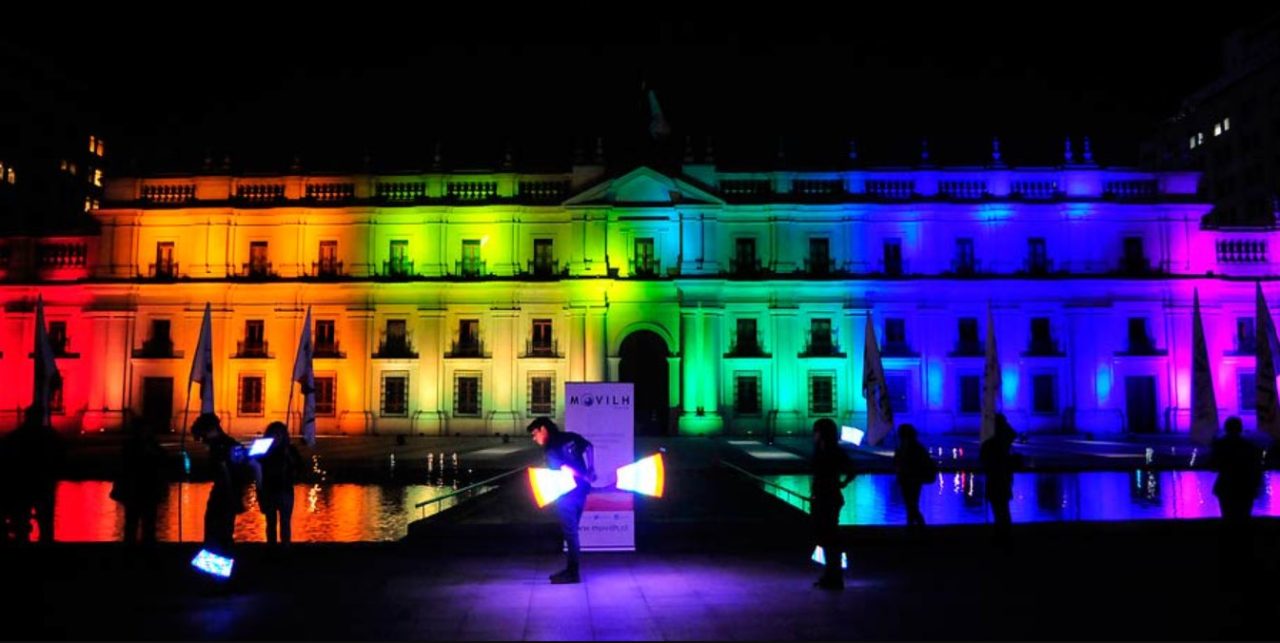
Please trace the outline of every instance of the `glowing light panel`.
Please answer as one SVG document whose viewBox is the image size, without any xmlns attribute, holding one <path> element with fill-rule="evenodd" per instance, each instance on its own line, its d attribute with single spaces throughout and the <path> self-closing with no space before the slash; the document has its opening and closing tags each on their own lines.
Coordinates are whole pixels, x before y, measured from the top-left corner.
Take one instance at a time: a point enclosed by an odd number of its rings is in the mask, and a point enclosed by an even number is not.
<svg viewBox="0 0 1280 643">
<path fill-rule="evenodd" d="M 529 467 L 529 478 L 535 501 L 539 508 L 544 507 L 575 488 L 576 484 L 572 471 L 569 467 L 565 466 L 558 470 L 534 467 Z"/>
<path fill-rule="evenodd" d="M 617 488 L 655 497 L 661 497 L 664 491 L 665 483 L 665 465 L 660 453 L 642 459 L 632 464 L 626 465 L 617 469 Z"/>
</svg>

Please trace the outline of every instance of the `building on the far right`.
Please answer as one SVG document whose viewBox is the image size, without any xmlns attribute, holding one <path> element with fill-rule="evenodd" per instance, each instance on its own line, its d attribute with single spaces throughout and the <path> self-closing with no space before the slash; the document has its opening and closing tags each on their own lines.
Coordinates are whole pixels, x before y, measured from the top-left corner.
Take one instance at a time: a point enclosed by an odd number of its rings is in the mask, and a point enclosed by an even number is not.
<svg viewBox="0 0 1280 643">
<path fill-rule="evenodd" d="M 1215 206 L 1204 222 L 1207 227 L 1275 226 L 1280 207 L 1280 11 L 1265 19 L 1235 31 L 1223 43 L 1222 74 L 1183 100 L 1178 113 L 1161 124 L 1142 148 L 1142 164 L 1153 169 L 1197 169 L 1202 172 L 1201 195 Z"/>
</svg>

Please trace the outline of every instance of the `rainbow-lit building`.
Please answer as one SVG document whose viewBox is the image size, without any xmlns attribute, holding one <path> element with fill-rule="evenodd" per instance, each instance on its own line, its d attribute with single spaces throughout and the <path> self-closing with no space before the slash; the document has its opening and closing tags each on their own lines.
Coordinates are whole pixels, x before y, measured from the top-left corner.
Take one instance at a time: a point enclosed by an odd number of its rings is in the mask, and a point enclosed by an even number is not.
<svg viewBox="0 0 1280 643">
<path fill-rule="evenodd" d="M 1056 167 L 1006 167 L 996 158 L 980 167 L 834 168 L 829 171 L 728 172 L 706 160 L 667 169 L 576 164 L 559 173 L 482 172 L 245 176 L 209 171 L 196 175 L 109 179 L 94 236 L 4 240 L 0 364 L 6 383 L 0 401 L 6 426 L 29 401 L 34 300 L 42 294 L 63 380 L 54 423 L 69 430 L 113 430 L 130 414 L 176 428 L 186 403 L 190 360 L 205 303 L 213 303 L 217 409 L 233 433 L 249 433 L 285 416 L 296 344 L 308 306 L 313 310 L 320 434 L 485 434 L 518 432 L 534 414 L 562 415 L 566 381 L 635 380 L 640 431 L 694 435 L 804 432 L 816 416 L 861 422 L 864 323 L 874 323 L 898 421 L 914 423 L 927 433 L 977 432 L 988 304 L 994 313 L 1006 412 L 1019 429 L 1092 433 L 1188 430 L 1192 290 L 1199 288 L 1220 411 L 1253 419 L 1254 281 L 1261 277 L 1270 301 L 1280 301 L 1269 280 L 1276 270 L 1269 249 L 1274 230 L 1208 229 L 1201 222 L 1211 207 L 1197 197 L 1198 174 L 1106 168 L 1073 157 Z"/>
</svg>

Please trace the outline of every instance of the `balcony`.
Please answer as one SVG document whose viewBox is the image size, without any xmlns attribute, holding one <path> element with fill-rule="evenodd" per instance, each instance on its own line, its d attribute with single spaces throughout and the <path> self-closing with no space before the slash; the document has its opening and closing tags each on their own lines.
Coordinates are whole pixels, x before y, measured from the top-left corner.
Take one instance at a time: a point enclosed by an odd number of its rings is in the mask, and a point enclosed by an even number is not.
<svg viewBox="0 0 1280 643">
<path fill-rule="evenodd" d="M 1040 276 L 1049 275 L 1053 270 L 1053 261 L 1046 258 L 1028 258 L 1024 260 L 1023 271 L 1026 274 Z"/>
<path fill-rule="evenodd" d="M 172 340 L 167 338 L 162 339 L 149 339 L 144 342 L 141 348 L 134 348 L 132 354 L 133 358 L 138 359 L 174 359 L 184 357 L 183 351 L 175 351 Z"/>
<path fill-rule="evenodd" d="M 661 264 L 660 260 L 656 259 L 638 260 L 632 259 L 629 263 L 630 274 L 636 278 L 656 278 L 660 277 L 661 269 Z"/>
<path fill-rule="evenodd" d="M 1217 260 L 1219 264 L 1263 264 L 1267 262 L 1267 241 L 1256 239 L 1218 239 L 1215 244 Z"/>
<path fill-rule="evenodd" d="M 757 339 L 753 338 L 747 339 L 739 339 L 734 342 L 729 352 L 723 355 L 726 358 L 770 358 L 771 354 L 764 352 Z"/>
<path fill-rule="evenodd" d="M 1056 339 L 1033 339 L 1030 343 L 1027 350 L 1023 354 L 1024 356 L 1041 357 L 1060 357 L 1064 355 Z"/>
<path fill-rule="evenodd" d="M 958 357 L 980 357 L 985 355 L 985 342 L 979 341 L 958 341 L 954 349 L 949 356 Z"/>
<path fill-rule="evenodd" d="M 413 359 L 419 356 L 409 340 L 404 337 L 384 337 L 379 343 L 377 351 L 373 354 L 372 358 L 383 359 Z"/>
<path fill-rule="evenodd" d="M 313 346 L 313 358 L 326 358 L 341 359 L 346 357 L 345 353 L 340 350 L 340 343 L 336 341 L 322 343 L 316 341 Z"/>
<path fill-rule="evenodd" d="M 251 358 L 269 358 L 274 357 L 269 351 L 269 343 L 263 339 L 256 341 L 237 341 L 237 349 L 233 357 L 242 359 Z"/>
<path fill-rule="evenodd" d="M 953 259 L 951 266 L 952 273 L 958 276 L 974 276 L 978 274 L 979 261 L 971 259 Z"/>
<path fill-rule="evenodd" d="M 412 277 L 415 273 L 414 264 L 413 260 L 403 259 L 383 260 L 383 267 L 382 276 L 395 279 L 404 279 Z"/>
<path fill-rule="evenodd" d="M 559 358 L 563 357 L 558 346 L 558 340 L 554 340 L 550 343 L 544 342 L 540 342 L 526 341 L 525 351 L 522 357 L 527 358 Z"/>
<path fill-rule="evenodd" d="M 276 276 L 271 262 L 248 262 L 242 264 L 241 277 L 249 279 L 268 279 Z"/>
<path fill-rule="evenodd" d="M 323 260 L 318 262 L 312 262 L 312 275 L 317 278 L 336 278 L 344 276 L 344 266 L 342 261 L 332 260 Z"/>
<path fill-rule="evenodd" d="M 69 337 L 63 337 L 49 336 L 48 341 L 53 353 L 54 357 L 59 358 L 80 358 L 80 353 L 69 351 Z"/>
<path fill-rule="evenodd" d="M 829 258 L 806 258 L 804 261 L 804 271 L 807 275 L 816 277 L 831 276 L 844 272 L 837 268 L 835 259 Z"/>
<path fill-rule="evenodd" d="M 810 357 L 836 357 L 838 358 L 847 356 L 841 350 L 838 344 L 828 339 L 824 339 L 816 341 L 811 337 L 807 343 L 803 352 L 798 355 L 803 358 Z"/>
<path fill-rule="evenodd" d="M 470 340 L 466 341 L 452 341 L 451 350 L 444 356 L 447 358 L 487 358 L 491 356 L 485 352 L 485 348 L 483 342 L 479 340 Z"/>
<path fill-rule="evenodd" d="M 558 260 L 544 261 L 531 261 L 527 261 L 526 276 L 535 279 L 556 279 L 566 275 L 567 270 L 563 273 Z"/>
<path fill-rule="evenodd" d="M 1141 256 L 1129 256 L 1121 258 L 1118 268 L 1118 273 L 1125 275 L 1150 275 L 1159 271 L 1153 269 L 1148 258 Z"/>
<path fill-rule="evenodd" d="M 912 349 L 905 341 L 886 341 L 880 351 L 882 356 L 889 357 L 917 357 L 918 353 Z"/>
<path fill-rule="evenodd" d="M 148 274 L 150 278 L 158 280 L 171 280 L 176 279 L 178 275 L 179 265 L 176 261 L 162 262 L 149 264 L 149 269 Z"/>
<path fill-rule="evenodd" d="M 455 264 L 454 274 L 463 278 L 479 278 L 485 276 L 487 272 L 486 262 L 482 260 L 457 260 Z"/>
<path fill-rule="evenodd" d="M 1118 355 L 1127 356 L 1162 356 L 1167 355 L 1167 351 L 1156 347 L 1153 340 L 1149 337 L 1139 338 L 1131 337 L 1127 346 L 1127 350 L 1119 352 Z"/>
<path fill-rule="evenodd" d="M 730 269 L 729 276 L 739 278 L 753 278 L 761 276 L 765 272 L 759 259 L 754 257 L 736 257 L 730 259 Z"/>
<path fill-rule="evenodd" d="M 1245 337 L 1236 336 L 1234 355 L 1247 356 L 1256 355 L 1257 349 L 1257 343 L 1256 336 L 1243 336 Z"/>
</svg>

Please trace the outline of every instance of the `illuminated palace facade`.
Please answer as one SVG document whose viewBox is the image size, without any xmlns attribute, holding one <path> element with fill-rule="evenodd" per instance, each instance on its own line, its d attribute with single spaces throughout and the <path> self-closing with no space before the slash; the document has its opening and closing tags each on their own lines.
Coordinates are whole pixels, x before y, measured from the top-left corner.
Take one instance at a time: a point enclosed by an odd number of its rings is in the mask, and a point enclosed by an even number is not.
<svg viewBox="0 0 1280 643">
<path fill-rule="evenodd" d="M 6 240 L 0 365 L 7 384 L 0 397 L 7 427 L 30 398 L 34 301 L 42 295 L 63 381 L 54 422 L 65 430 L 114 430 L 131 415 L 176 428 L 182 420 L 191 358 L 206 301 L 212 304 L 217 410 L 232 433 L 255 433 L 286 414 L 294 356 L 306 309 L 312 309 L 320 434 L 508 434 L 542 413 L 563 418 L 565 381 L 636 381 L 639 432 L 689 435 L 797 433 L 824 415 L 858 425 L 866 415 L 861 389 L 865 323 L 876 329 L 898 422 L 911 422 L 927 433 L 978 431 L 988 304 L 994 314 L 1006 412 L 1019 430 L 1101 432 L 1186 431 L 1189 424 L 1192 296 L 1199 289 L 1220 411 L 1253 420 L 1255 278 L 1274 303 L 1271 230 L 1217 230 L 1201 224 L 1210 207 L 1196 198 L 1198 174 L 1117 169 L 1075 162 L 1053 167 L 856 168 L 817 172 L 726 172 L 704 161 L 666 170 L 577 165 L 555 174 L 430 172 L 417 174 L 239 176 L 223 173 L 110 180 L 91 236 Z"/>
</svg>

